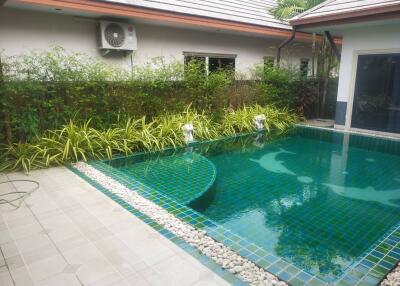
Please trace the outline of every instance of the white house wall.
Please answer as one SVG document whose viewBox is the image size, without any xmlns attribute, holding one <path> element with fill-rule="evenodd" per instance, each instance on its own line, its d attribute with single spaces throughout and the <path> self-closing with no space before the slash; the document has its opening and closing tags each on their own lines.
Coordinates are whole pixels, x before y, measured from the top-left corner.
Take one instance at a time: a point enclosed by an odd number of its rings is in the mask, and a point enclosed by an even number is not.
<svg viewBox="0 0 400 286">
<path fill-rule="evenodd" d="M 98 51 L 96 39 L 96 22 L 76 19 L 72 16 L 22 10 L 16 10 L 8 8 L 0 8 L 0 48 L 4 55 L 16 55 L 28 52 L 32 50 L 41 50 L 48 49 L 52 46 L 60 46 L 68 50 L 81 52 L 118 64 L 129 67 L 131 62 L 129 57 L 102 58 Z M 262 62 L 264 56 L 274 56 L 276 52 L 276 46 L 284 39 L 269 39 L 252 36 L 246 36 L 194 30 L 141 24 L 136 24 L 138 43 L 138 49 L 135 53 L 133 61 L 136 65 L 145 63 L 152 58 L 161 56 L 170 59 L 175 59 L 183 61 L 183 52 L 198 52 L 237 55 L 236 62 L 237 71 L 245 72 L 254 65 Z M 301 58 L 310 58 L 310 48 L 303 43 L 296 43 L 288 50 L 284 51 L 284 59 L 291 65 L 298 65 Z"/>
<path fill-rule="evenodd" d="M 335 122 L 338 128 L 350 128 L 350 121 L 353 97 L 358 55 L 368 53 L 383 53 L 400 52 L 400 28 L 398 24 L 396 25 L 387 24 L 380 26 L 350 29 L 343 32 L 343 39 L 341 61 L 338 91 Z"/>
</svg>

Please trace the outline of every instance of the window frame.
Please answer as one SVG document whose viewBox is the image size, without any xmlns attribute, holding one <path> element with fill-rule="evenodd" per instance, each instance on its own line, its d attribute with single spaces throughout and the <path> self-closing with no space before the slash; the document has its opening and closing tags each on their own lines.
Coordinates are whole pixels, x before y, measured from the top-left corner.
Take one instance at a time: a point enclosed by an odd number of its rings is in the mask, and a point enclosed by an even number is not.
<svg viewBox="0 0 400 286">
<path fill-rule="evenodd" d="M 185 51 L 183 52 L 184 60 L 185 62 L 185 58 L 190 56 L 195 57 L 204 57 L 205 59 L 205 63 L 206 75 L 209 75 L 210 73 L 209 59 L 212 58 L 213 58 L 234 59 L 234 72 L 236 69 L 236 61 L 237 55 L 235 54 L 212 53 L 196 52 L 189 52 Z"/>
</svg>

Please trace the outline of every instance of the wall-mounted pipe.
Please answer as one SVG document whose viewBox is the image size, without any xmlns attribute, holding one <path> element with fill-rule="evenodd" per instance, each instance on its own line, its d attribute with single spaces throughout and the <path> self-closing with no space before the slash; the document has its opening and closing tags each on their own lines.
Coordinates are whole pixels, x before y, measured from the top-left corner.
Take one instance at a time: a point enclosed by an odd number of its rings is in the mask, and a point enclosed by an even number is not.
<svg viewBox="0 0 400 286">
<path fill-rule="evenodd" d="M 295 39 L 296 31 L 295 27 L 293 27 L 291 36 L 290 37 L 280 44 L 277 50 L 277 54 L 276 58 L 277 62 L 277 66 L 278 68 L 280 67 L 281 53 L 281 49 L 285 47 L 287 45 L 293 40 Z"/>
<path fill-rule="evenodd" d="M 329 42 L 331 47 L 337 58 L 340 63 L 341 58 L 341 54 L 338 48 L 337 47 L 336 43 L 334 41 L 332 36 L 329 31 L 324 31 L 325 35 Z"/>
</svg>

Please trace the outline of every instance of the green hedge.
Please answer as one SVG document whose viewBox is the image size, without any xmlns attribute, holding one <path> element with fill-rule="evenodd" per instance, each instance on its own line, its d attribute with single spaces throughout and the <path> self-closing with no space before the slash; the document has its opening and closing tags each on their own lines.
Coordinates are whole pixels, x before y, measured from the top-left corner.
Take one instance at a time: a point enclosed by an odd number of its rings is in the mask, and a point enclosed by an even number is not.
<svg viewBox="0 0 400 286">
<path fill-rule="evenodd" d="M 83 54 L 71 53 L 59 48 L 55 48 L 49 51 L 36 52 L 16 57 L 2 58 L 0 84 L 0 142 L 28 142 L 50 130 L 57 130 L 72 119 L 79 124 L 90 118 L 93 128 L 103 129 L 111 126 L 122 119 L 146 116 L 148 121 L 163 114 L 181 112 L 186 106 L 191 105 L 192 109 L 204 111 L 217 119 L 222 117 L 226 108 L 236 108 L 246 105 L 272 105 L 296 110 L 302 113 L 309 102 L 298 100 L 302 97 L 315 94 L 315 80 L 302 79 L 296 72 L 283 69 L 272 69 L 255 68 L 252 80 L 234 80 L 241 76 L 222 72 L 212 73 L 207 77 L 194 62 L 185 68 L 178 62 L 167 62 L 162 58 L 157 58 L 146 64 L 131 71 L 105 64 Z"/>
</svg>

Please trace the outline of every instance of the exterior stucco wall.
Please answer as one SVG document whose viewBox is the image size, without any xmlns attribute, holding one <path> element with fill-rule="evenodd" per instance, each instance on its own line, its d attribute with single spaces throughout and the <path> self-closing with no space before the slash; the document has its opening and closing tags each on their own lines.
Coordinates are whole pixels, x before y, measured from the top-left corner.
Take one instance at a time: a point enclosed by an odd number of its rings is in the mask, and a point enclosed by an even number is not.
<svg viewBox="0 0 400 286">
<path fill-rule="evenodd" d="M 343 39 L 341 60 L 339 78 L 336 117 L 335 121 L 337 125 L 342 126 L 346 125 L 347 130 L 350 126 L 350 120 L 356 74 L 358 54 L 362 54 L 387 53 L 400 52 L 400 26 L 398 25 L 385 24 L 387 25 L 375 26 L 368 26 L 361 28 L 350 29 L 343 32 Z"/>
<path fill-rule="evenodd" d="M 101 57 L 96 45 L 96 21 L 87 21 L 70 16 L 5 8 L 0 8 L 0 49 L 6 55 L 16 55 L 34 50 L 48 49 L 52 46 L 60 46 L 68 50 L 82 52 L 92 56 L 101 58 L 105 61 L 114 63 L 129 67 L 131 63 L 130 57 Z M 155 57 L 164 57 L 168 59 L 174 59 L 183 61 L 183 52 L 195 52 L 225 54 L 232 54 L 237 55 L 236 62 L 236 71 L 245 72 L 254 65 L 262 62 L 264 56 L 275 56 L 276 48 L 283 39 L 269 39 L 252 36 L 246 36 L 202 31 L 180 28 L 165 27 L 152 25 L 136 24 L 138 43 L 138 49 L 133 55 L 134 64 L 142 64 Z M 283 58 L 291 65 L 298 65 L 301 58 L 311 58 L 310 46 L 303 43 L 295 43 L 291 48 L 284 51 Z"/>
</svg>

